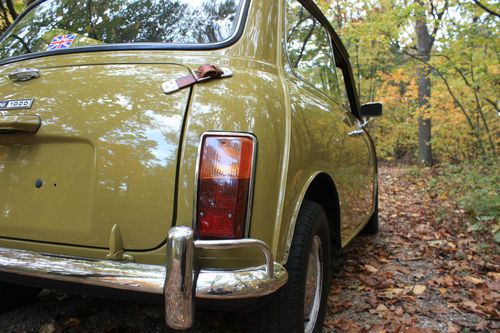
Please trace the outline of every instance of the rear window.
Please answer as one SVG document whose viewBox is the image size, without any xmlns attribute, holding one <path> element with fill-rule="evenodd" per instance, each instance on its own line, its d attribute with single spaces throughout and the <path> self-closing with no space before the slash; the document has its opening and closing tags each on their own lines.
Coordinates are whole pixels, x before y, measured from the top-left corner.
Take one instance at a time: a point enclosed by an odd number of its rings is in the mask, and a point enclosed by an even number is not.
<svg viewBox="0 0 500 333">
<path fill-rule="evenodd" d="M 21 55 L 80 47 L 130 43 L 159 43 L 195 45 L 219 43 L 230 39 L 236 32 L 242 9 L 244 0 L 47 0 L 32 8 L 0 39 L 0 60 Z"/>
</svg>

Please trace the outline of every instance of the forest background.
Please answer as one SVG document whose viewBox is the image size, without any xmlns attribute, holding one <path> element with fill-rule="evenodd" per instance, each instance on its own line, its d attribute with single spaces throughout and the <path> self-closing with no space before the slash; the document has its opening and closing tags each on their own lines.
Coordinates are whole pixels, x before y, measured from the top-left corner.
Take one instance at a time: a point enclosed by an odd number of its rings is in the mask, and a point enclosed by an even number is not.
<svg viewBox="0 0 500 333">
<path fill-rule="evenodd" d="M 500 242 L 498 211 L 500 204 L 498 185 L 500 176 L 498 165 L 500 104 L 499 88 L 500 78 L 500 41 L 499 36 L 500 2 L 492 0 L 316 0 L 349 50 L 361 103 L 378 101 L 384 104 L 384 116 L 368 124 L 376 143 L 378 156 L 382 163 L 412 165 L 416 174 L 424 168 L 432 167 L 430 185 L 444 197 L 450 197 L 477 220 L 476 229 L 492 232 L 496 242 Z M 0 0 L 0 33 L 4 32 L 21 12 L 35 0 Z"/>
</svg>

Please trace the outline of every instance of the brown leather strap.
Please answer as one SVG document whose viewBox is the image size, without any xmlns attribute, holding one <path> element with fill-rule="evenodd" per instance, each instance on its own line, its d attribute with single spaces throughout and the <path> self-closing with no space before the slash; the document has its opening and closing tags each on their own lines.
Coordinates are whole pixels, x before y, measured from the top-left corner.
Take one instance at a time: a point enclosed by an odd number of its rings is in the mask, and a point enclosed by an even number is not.
<svg viewBox="0 0 500 333">
<path fill-rule="evenodd" d="M 218 78 L 224 73 L 222 69 L 215 65 L 205 64 L 199 67 L 197 71 L 196 71 L 199 78 L 206 78 L 208 77 L 213 78 Z"/>
<path fill-rule="evenodd" d="M 202 64 L 194 73 L 194 75 L 188 75 L 175 80 L 179 89 L 181 89 L 190 86 L 202 79 L 213 79 L 221 77 L 222 74 L 224 74 L 223 70 L 218 67 L 219 66 L 207 64 Z"/>
<path fill-rule="evenodd" d="M 198 82 L 214 79 L 231 77 L 232 73 L 229 69 L 225 69 L 226 72 L 218 66 L 209 64 L 202 64 L 198 69 L 194 71 L 189 75 L 181 77 L 177 79 L 173 79 L 166 81 L 162 83 L 162 88 L 165 93 L 169 94 L 184 88 L 192 85 Z"/>
</svg>

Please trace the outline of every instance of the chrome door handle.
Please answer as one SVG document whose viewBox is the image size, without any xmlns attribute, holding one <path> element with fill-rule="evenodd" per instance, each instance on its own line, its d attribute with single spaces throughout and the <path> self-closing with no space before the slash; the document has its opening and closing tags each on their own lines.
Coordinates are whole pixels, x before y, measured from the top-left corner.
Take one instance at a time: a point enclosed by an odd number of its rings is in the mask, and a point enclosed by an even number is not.
<svg viewBox="0 0 500 333">
<path fill-rule="evenodd" d="M 357 129 L 359 130 L 355 130 L 348 133 L 348 137 L 349 136 L 353 137 L 362 136 L 364 133 L 363 129 Z"/>
<path fill-rule="evenodd" d="M 0 115 L 0 134 L 3 133 L 21 132 L 28 133 L 35 133 L 38 131 L 42 124 L 40 116 L 32 115 L 27 116 L 15 115 Z"/>
</svg>

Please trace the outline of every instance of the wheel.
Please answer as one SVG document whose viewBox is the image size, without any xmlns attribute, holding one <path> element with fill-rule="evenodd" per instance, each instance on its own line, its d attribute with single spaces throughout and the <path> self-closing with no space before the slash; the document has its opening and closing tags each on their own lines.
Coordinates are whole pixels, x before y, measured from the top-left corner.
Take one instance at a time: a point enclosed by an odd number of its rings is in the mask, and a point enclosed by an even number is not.
<svg viewBox="0 0 500 333">
<path fill-rule="evenodd" d="M 0 295 L 2 295 L 2 300 L 0 303 L 0 312 L 12 310 L 19 307 L 28 302 L 34 298 L 40 293 L 41 289 L 38 288 L 19 285 L 5 282 L 0 282 Z"/>
<path fill-rule="evenodd" d="M 303 332 L 310 333 L 322 331 L 326 308 L 329 282 L 330 264 L 330 237 L 327 218 L 324 210 L 319 204 L 305 200 L 299 213 L 290 251 L 288 262 L 285 266 L 289 275 L 287 284 L 257 313 L 250 314 L 250 321 L 247 321 L 246 330 L 250 332 Z"/>
<path fill-rule="evenodd" d="M 374 209 L 375 207 L 374 212 L 370 219 L 361 232 L 365 234 L 373 235 L 377 234 L 379 230 L 378 207 L 378 191 L 377 189 L 375 196 Z"/>
</svg>

